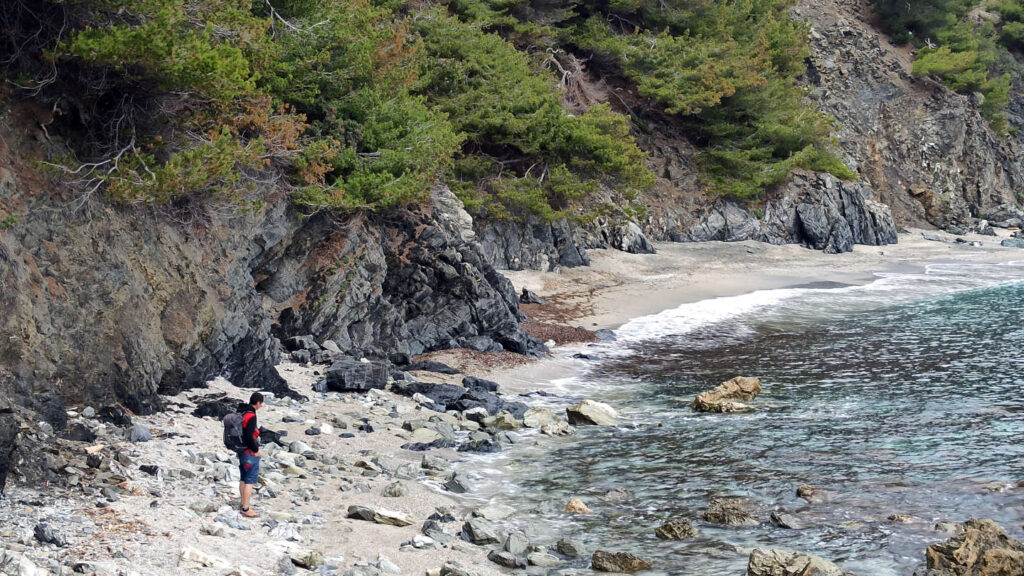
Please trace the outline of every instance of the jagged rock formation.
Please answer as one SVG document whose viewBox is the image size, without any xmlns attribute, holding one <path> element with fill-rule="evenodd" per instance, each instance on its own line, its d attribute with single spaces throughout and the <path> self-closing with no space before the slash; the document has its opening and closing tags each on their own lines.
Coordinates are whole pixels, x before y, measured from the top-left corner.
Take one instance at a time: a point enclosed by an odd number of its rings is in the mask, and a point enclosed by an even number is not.
<svg viewBox="0 0 1024 576">
<path fill-rule="evenodd" d="M 987 519 L 971 519 L 959 526 L 959 532 L 949 540 L 929 546 L 926 552 L 926 571 L 915 571 L 915 576 L 1007 576 L 1024 573 L 1024 543 L 1012 538 L 994 521 Z"/>
</svg>

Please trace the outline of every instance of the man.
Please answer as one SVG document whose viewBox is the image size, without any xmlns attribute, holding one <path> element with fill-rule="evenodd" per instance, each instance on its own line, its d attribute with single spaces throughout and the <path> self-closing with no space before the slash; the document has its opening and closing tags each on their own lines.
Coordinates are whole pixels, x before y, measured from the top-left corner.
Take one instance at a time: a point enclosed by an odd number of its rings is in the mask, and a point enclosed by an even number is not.
<svg viewBox="0 0 1024 576">
<path fill-rule="evenodd" d="M 239 488 L 241 500 L 241 515 L 248 517 L 255 517 L 259 514 L 250 508 L 250 503 L 253 487 L 258 481 L 260 457 L 260 443 L 256 412 L 263 406 L 264 398 L 260 392 L 254 392 L 251 396 L 248 404 L 241 407 L 243 428 L 242 436 L 247 448 L 238 454 L 239 458 L 240 481 Z"/>
</svg>

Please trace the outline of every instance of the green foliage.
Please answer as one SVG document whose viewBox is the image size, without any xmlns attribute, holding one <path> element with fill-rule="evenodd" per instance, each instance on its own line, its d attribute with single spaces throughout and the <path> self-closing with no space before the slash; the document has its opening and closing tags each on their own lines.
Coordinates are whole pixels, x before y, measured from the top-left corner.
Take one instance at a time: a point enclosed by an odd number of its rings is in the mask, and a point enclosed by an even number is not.
<svg viewBox="0 0 1024 576">
<path fill-rule="evenodd" d="M 125 22 L 104 27 L 79 30 L 72 35 L 68 47 L 69 53 L 91 63 L 105 64 L 134 76 L 151 78 L 170 90 L 194 90 L 203 96 L 214 99 L 228 99 L 254 91 L 256 76 L 244 51 L 239 45 L 251 40 L 261 24 L 227 2 L 210 2 L 202 12 L 190 12 L 184 0 L 135 0 L 114 3 L 110 8 L 120 15 L 129 14 Z M 267 49 L 261 42 L 248 52 L 253 53 Z M 236 26 L 218 34 L 218 24 Z"/>
<path fill-rule="evenodd" d="M 11 228 L 17 224 L 18 220 L 17 215 L 12 213 L 1 219 L 0 220 L 0 231 L 6 230 Z"/>
<path fill-rule="evenodd" d="M 977 3 L 970 0 L 874 0 L 875 11 L 896 42 L 912 42 L 921 46 L 913 65 L 913 73 L 917 75 L 932 74 L 939 77 L 952 89 L 961 93 L 980 93 L 983 97 L 979 110 L 997 133 L 1005 134 L 1007 129 L 1005 109 L 1009 102 L 1010 72 L 1019 73 L 1020 64 L 1006 53 L 1006 48 L 1018 49 L 1024 46 L 1024 7 L 1019 0 L 997 0 L 988 4 L 987 8 L 999 14 L 1003 20 L 1000 30 L 991 22 L 978 23 L 967 20 L 968 13 Z"/>
<path fill-rule="evenodd" d="M 490 215 L 518 215 L 529 213 L 552 219 L 603 184 L 625 191 L 647 188 L 654 178 L 642 165 L 644 155 L 631 138 L 627 120 L 604 106 L 595 107 L 579 117 L 570 115 L 562 108 L 554 78 L 547 72 L 534 69 L 528 57 L 499 36 L 464 23 L 436 9 L 417 14 L 414 25 L 424 39 L 428 65 L 423 69 L 418 90 L 447 115 L 457 130 L 467 135 L 464 156 L 488 159 L 464 162 L 455 174 L 461 184 L 455 186 L 467 205 L 484 207 L 488 204 L 465 190 L 465 183 L 490 189 L 503 208 L 491 206 Z"/>
</svg>

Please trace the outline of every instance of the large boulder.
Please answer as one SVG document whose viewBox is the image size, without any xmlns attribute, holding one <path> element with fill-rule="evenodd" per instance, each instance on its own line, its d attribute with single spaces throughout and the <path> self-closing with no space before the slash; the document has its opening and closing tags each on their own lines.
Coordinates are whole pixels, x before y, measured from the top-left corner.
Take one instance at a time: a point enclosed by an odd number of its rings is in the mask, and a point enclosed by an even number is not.
<svg viewBox="0 0 1024 576">
<path fill-rule="evenodd" d="M 962 525 L 962 530 L 956 535 L 944 542 L 933 544 L 926 551 L 926 572 L 917 572 L 915 576 L 1018 576 L 1024 573 L 1024 543 L 1011 537 L 994 521 L 987 519 L 970 519 Z"/>
<path fill-rule="evenodd" d="M 756 549 L 750 554 L 746 576 L 843 576 L 847 573 L 833 563 L 820 557 L 804 553 L 773 549 Z"/>
<path fill-rule="evenodd" d="M 754 399 L 761 391 L 760 378 L 737 376 L 721 384 L 712 390 L 704 392 L 698 395 L 692 404 L 694 410 L 705 412 L 735 412 L 750 409 L 747 405 L 743 403 Z"/>
<path fill-rule="evenodd" d="M 603 403 L 585 399 L 580 404 L 566 408 L 566 412 L 569 423 L 573 425 L 591 425 L 610 426 L 615 424 L 617 413 L 611 406 Z"/>
<path fill-rule="evenodd" d="M 390 368 L 389 364 L 383 361 L 371 362 L 365 362 L 349 358 L 341 358 L 333 363 L 326 371 L 326 382 L 328 390 L 343 392 L 364 392 L 371 389 L 382 389 L 387 385 Z"/>
</svg>

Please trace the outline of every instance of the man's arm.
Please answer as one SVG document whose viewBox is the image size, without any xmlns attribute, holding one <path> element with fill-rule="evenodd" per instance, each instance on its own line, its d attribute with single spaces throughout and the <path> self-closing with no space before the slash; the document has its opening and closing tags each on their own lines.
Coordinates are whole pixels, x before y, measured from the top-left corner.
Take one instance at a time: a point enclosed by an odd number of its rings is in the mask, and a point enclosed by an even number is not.
<svg viewBox="0 0 1024 576">
<path fill-rule="evenodd" d="M 243 427 L 243 436 L 247 449 L 256 454 L 259 452 L 260 445 L 256 431 L 258 428 L 256 415 L 254 411 L 249 418 L 248 417 Z"/>
</svg>

